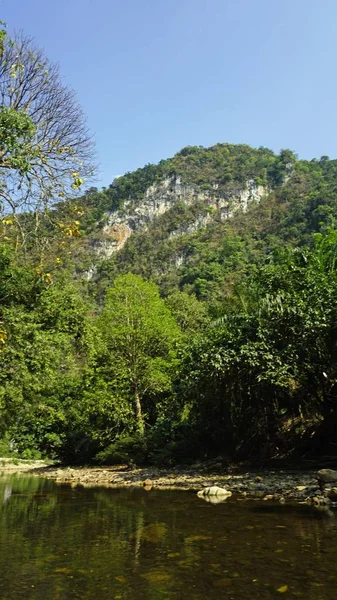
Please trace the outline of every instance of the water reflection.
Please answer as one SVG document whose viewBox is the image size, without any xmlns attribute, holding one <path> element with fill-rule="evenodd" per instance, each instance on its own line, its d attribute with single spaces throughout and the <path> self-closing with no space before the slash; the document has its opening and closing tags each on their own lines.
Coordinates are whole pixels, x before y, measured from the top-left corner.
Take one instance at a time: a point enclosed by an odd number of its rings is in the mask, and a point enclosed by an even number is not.
<svg viewBox="0 0 337 600">
<path fill-rule="evenodd" d="M 219 504 L 227 501 L 227 497 L 225 496 L 216 496 L 206 495 L 198 493 L 198 497 L 207 502 L 213 504 Z"/>
<path fill-rule="evenodd" d="M 20 600 L 24 598 L 67 600 L 71 599 L 128 599 L 151 600 L 231 598 L 235 600 L 258 597 L 264 599 L 276 597 L 333 600 L 337 587 L 337 537 L 335 513 L 314 511 L 306 506 L 284 506 L 262 502 L 237 501 L 231 498 L 216 506 L 202 501 L 193 493 L 168 491 L 121 490 L 73 487 L 25 476 L 0 478 L 0 497 L 4 500 L 0 506 L 0 598 Z"/>
<path fill-rule="evenodd" d="M 10 498 L 12 493 L 12 486 L 10 483 L 6 483 L 8 484 L 5 484 L 3 492 L 3 503 L 7 502 Z"/>
</svg>

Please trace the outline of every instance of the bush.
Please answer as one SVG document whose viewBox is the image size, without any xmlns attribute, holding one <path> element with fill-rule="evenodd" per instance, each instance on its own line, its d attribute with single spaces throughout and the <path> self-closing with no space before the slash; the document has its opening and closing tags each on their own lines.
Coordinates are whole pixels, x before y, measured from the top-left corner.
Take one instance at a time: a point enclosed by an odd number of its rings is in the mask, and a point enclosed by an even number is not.
<svg viewBox="0 0 337 600">
<path fill-rule="evenodd" d="M 190 463 L 202 457 L 204 453 L 202 441 L 199 434 L 192 424 L 173 424 L 168 421 L 164 421 L 153 428 L 148 436 L 147 442 L 148 450 L 148 459 L 150 463 L 160 466 L 171 467 L 180 463 Z"/>
<path fill-rule="evenodd" d="M 147 459 L 147 447 L 146 438 L 137 433 L 133 435 L 121 435 L 118 439 L 103 450 L 96 454 L 95 461 L 104 464 L 114 464 L 134 462 L 138 464 L 143 464 Z"/>
<path fill-rule="evenodd" d="M 20 458 L 28 460 L 40 460 L 42 457 L 41 453 L 38 450 L 34 449 L 26 449 L 20 454 Z"/>
<path fill-rule="evenodd" d="M 6 458 L 11 457 L 16 454 L 12 447 L 11 440 L 7 437 L 0 439 L 0 457 L 4 457 Z"/>
</svg>

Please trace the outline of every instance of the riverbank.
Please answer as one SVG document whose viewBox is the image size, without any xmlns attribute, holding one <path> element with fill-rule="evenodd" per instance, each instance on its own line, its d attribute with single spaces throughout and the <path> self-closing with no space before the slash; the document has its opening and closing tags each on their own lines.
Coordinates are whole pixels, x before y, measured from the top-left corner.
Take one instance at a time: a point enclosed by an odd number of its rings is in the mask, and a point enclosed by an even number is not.
<svg viewBox="0 0 337 600">
<path fill-rule="evenodd" d="M 216 486 L 227 489 L 238 499 L 249 498 L 278 501 L 284 503 L 293 501 L 310 503 L 318 505 L 329 505 L 337 502 L 337 488 L 329 487 L 322 493 L 316 477 L 316 470 L 303 471 L 296 469 L 265 469 L 236 473 L 226 473 L 225 469 L 208 467 L 201 464 L 194 468 L 159 469 L 154 467 L 131 468 L 126 465 L 103 467 L 68 467 L 49 465 L 42 461 L 27 461 L 19 460 L 14 462 L 9 459 L 0 459 L 0 471 L 9 472 L 24 472 L 55 480 L 60 483 L 68 483 L 74 486 L 80 486 L 91 487 L 102 486 L 114 488 L 140 486 L 149 492 L 154 489 L 176 489 L 198 491 L 205 487 Z"/>
<path fill-rule="evenodd" d="M 37 471 L 40 469 L 46 469 L 51 464 L 43 460 L 30 460 L 7 458 L 0 458 L 0 473 L 3 472 L 28 472 Z"/>
<path fill-rule="evenodd" d="M 275 500 L 283 503 L 291 501 L 314 503 L 319 505 L 330 504 L 329 496 L 334 502 L 335 498 L 329 487 L 323 494 L 320 488 L 314 471 L 282 470 L 262 470 L 237 473 L 233 474 L 219 471 L 219 469 L 209 469 L 206 473 L 202 466 L 198 468 L 165 470 L 152 467 L 130 468 L 124 465 L 107 467 L 58 467 L 36 465 L 29 472 L 61 482 L 66 482 L 73 485 L 92 486 L 125 487 L 142 486 L 148 491 L 155 489 L 177 489 L 198 491 L 205 487 L 212 486 L 219 486 L 230 491 L 240 499 L 249 497 L 265 500 Z"/>
</svg>

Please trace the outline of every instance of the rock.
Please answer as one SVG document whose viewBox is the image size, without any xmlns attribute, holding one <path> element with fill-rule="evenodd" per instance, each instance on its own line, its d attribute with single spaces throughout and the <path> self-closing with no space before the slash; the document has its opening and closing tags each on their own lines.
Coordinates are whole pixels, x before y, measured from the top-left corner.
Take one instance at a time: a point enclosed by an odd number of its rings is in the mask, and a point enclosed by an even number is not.
<svg viewBox="0 0 337 600">
<path fill-rule="evenodd" d="M 323 486 L 328 483 L 337 483 L 337 471 L 330 469 L 322 469 L 317 472 L 316 476 L 318 480 L 320 486 Z"/>
<path fill-rule="evenodd" d="M 337 500 L 337 487 L 333 487 L 327 492 L 327 496 L 331 501 L 336 502 Z"/>
<path fill-rule="evenodd" d="M 149 479 L 145 479 L 143 482 L 143 486 L 146 487 L 152 487 L 152 481 Z"/>
<path fill-rule="evenodd" d="M 126 200 L 123 206 L 123 210 L 114 210 L 108 213 L 107 221 L 102 230 L 102 238 L 93 245 L 96 255 L 104 259 L 109 258 L 123 247 L 129 237 L 136 232 L 144 231 L 152 221 L 169 211 L 176 204 L 183 203 L 186 207 L 200 203 L 216 211 L 218 219 L 225 220 L 238 210 L 246 211 L 249 205 L 253 200 L 259 202 L 268 191 L 266 187 L 256 183 L 254 179 L 248 180 L 244 183 L 235 187 L 230 194 L 223 194 L 216 188 L 209 190 L 202 190 L 190 184 L 184 183 L 179 176 L 170 176 L 160 180 L 147 188 L 139 202 L 135 205 L 134 200 Z M 214 220 L 211 212 L 196 214 L 194 221 L 188 224 L 184 223 L 170 233 L 168 239 L 180 235 L 190 234 Z M 176 257 L 176 267 L 185 261 L 182 253 Z M 93 273 L 87 270 L 87 278 L 92 277 Z"/>
<path fill-rule="evenodd" d="M 323 496 L 317 496 L 312 498 L 312 501 L 315 506 L 323 507 L 328 506 L 331 504 L 331 500 L 330 499 Z"/>
<path fill-rule="evenodd" d="M 255 482 L 260 483 L 263 481 L 263 477 L 261 476 L 256 476 L 255 478 Z"/>
<path fill-rule="evenodd" d="M 319 487 L 317 483 L 314 486 L 313 484 L 308 486 L 307 485 L 307 490 L 309 493 L 313 493 L 315 496 L 317 492 L 318 494 L 319 488 Z"/>
<path fill-rule="evenodd" d="M 223 488 L 216 486 L 211 486 L 205 488 L 197 493 L 198 497 L 207 496 L 215 496 L 230 497 L 232 494 L 232 492 Z"/>
</svg>

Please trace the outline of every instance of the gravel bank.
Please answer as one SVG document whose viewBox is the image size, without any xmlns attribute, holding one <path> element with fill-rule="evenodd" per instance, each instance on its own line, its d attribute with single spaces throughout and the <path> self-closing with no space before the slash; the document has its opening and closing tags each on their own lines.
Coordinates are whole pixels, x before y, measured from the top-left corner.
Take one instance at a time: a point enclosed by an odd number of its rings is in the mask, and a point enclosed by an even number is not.
<svg viewBox="0 0 337 600">
<path fill-rule="evenodd" d="M 0 473 L 2 472 L 6 473 L 11 472 L 28 472 L 41 469 L 44 469 L 48 467 L 48 462 L 41 460 L 29 460 L 6 458 L 0 458 Z"/>
<path fill-rule="evenodd" d="M 143 486 L 145 490 L 150 491 L 154 489 L 175 489 L 199 491 L 206 487 L 217 486 L 224 488 L 232 492 L 234 498 L 240 499 L 247 498 L 260 499 L 266 501 L 297 502 L 313 504 L 318 506 L 337 507 L 337 484 L 327 485 L 323 491 L 319 486 L 316 476 L 316 470 L 304 471 L 294 469 L 290 470 L 264 470 L 244 472 L 237 474 L 227 473 L 225 468 L 208 468 L 203 465 L 199 465 L 195 468 L 183 469 L 179 468 L 168 470 L 151 467 L 139 468 L 130 468 L 125 465 L 106 467 L 58 467 L 50 465 L 43 461 L 13 460 L 0 457 L 0 472 L 7 473 L 23 472 L 52 479 L 58 482 L 89 487 L 103 486 L 116 488 L 121 487 Z"/>
<path fill-rule="evenodd" d="M 204 472 L 204 470 L 192 469 L 185 470 L 179 469 L 166 470 L 154 468 L 129 468 L 122 465 L 109 467 L 90 468 L 78 467 L 35 467 L 30 471 L 41 476 L 54 479 L 58 482 L 67 482 L 73 485 L 119 487 L 142 486 L 149 491 L 153 489 L 177 489 L 198 491 L 205 487 L 212 486 L 224 487 L 232 492 L 235 497 L 278 501 L 282 503 L 293 501 L 312 503 L 318 505 L 334 505 L 334 489 L 337 502 L 337 489 L 328 485 L 323 492 L 319 486 L 314 471 L 280 470 L 262 470 L 258 472 L 244 472 L 236 475 L 217 471 Z"/>
</svg>

